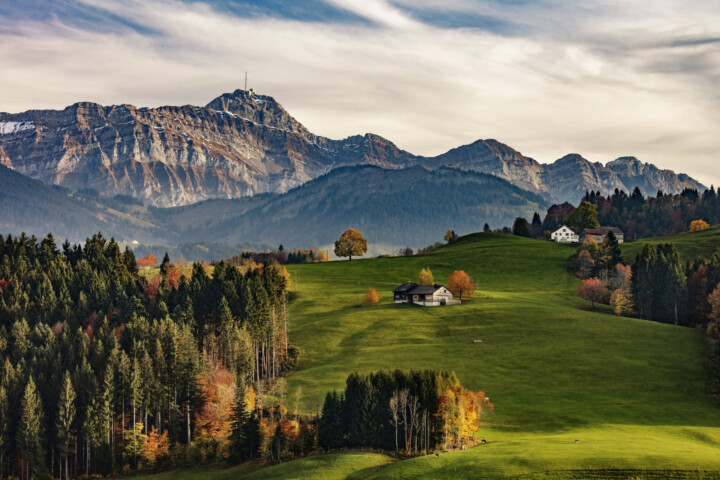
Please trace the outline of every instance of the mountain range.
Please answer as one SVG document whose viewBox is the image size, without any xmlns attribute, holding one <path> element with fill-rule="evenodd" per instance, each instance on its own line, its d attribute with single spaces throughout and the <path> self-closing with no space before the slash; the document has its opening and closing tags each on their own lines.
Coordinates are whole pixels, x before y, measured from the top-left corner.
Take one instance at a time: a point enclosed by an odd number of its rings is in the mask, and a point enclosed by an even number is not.
<svg viewBox="0 0 720 480">
<path fill-rule="evenodd" d="M 663 170 L 632 157 L 622 157 L 605 164 L 591 162 L 577 154 L 570 154 L 550 164 L 542 164 L 495 140 L 481 140 L 456 148 L 436 157 L 417 156 L 403 150 L 380 136 L 368 134 L 334 140 L 312 134 L 271 97 L 244 90 L 237 90 L 218 97 L 203 107 L 187 105 L 152 108 L 138 108 L 131 105 L 102 106 L 94 103 L 77 103 L 62 110 L 34 110 L 13 114 L 0 112 L 0 164 L 42 182 L 75 190 L 93 189 L 107 196 L 124 195 L 157 207 L 176 207 L 216 198 L 230 199 L 248 197 L 265 193 L 282 194 L 341 167 L 371 165 L 393 170 L 421 167 L 436 168 L 452 165 L 470 171 L 494 175 L 549 201 L 577 201 L 588 189 L 605 193 L 618 189 L 630 191 L 637 186 L 646 194 L 654 194 L 659 190 L 674 194 L 686 188 L 705 189 L 702 184 L 686 175 Z"/>
</svg>

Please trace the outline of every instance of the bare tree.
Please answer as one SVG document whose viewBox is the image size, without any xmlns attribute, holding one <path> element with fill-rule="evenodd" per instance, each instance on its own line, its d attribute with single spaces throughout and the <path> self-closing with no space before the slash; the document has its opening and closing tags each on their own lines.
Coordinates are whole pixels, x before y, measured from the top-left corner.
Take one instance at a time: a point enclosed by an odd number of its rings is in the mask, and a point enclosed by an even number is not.
<svg viewBox="0 0 720 480">
<path fill-rule="evenodd" d="M 409 403 L 410 425 L 410 447 L 412 451 L 414 446 L 415 453 L 417 453 L 417 433 L 418 415 L 419 401 L 417 396 L 411 396 Z M 416 432 L 413 444 L 413 431 Z"/>
<path fill-rule="evenodd" d="M 408 446 L 408 423 L 407 421 L 408 413 L 407 409 L 409 400 L 409 391 L 407 388 L 400 391 L 399 396 L 399 401 L 403 418 L 403 422 L 405 433 L 404 444 L 407 452 Z"/>
<path fill-rule="evenodd" d="M 399 392 L 396 390 L 391 398 L 389 402 L 390 409 L 392 414 L 393 421 L 395 428 L 395 433 L 396 453 L 398 450 L 398 436 L 397 432 L 398 428 L 399 411 Z"/>
<path fill-rule="evenodd" d="M 285 405 L 285 390 L 286 384 L 285 379 L 286 378 L 282 377 L 278 379 L 277 383 L 277 387 L 280 397 L 280 405 Z M 283 417 L 282 412 L 282 407 L 281 410 L 281 417 Z"/>
<path fill-rule="evenodd" d="M 302 387 L 298 385 L 295 396 L 295 415 L 299 417 L 299 411 L 300 401 L 302 397 Z"/>
</svg>

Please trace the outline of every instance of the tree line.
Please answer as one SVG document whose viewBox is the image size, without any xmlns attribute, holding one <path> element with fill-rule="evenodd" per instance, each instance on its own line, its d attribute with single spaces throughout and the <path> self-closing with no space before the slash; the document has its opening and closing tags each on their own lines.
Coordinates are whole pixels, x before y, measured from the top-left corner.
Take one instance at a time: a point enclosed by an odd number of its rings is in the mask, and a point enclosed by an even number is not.
<svg viewBox="0 0 720 480">
<path fill-rule="evenodd" d="M 600 225 L 619 227 L 624 233 L 626 242 L 643 238 L 686 232 L 693 221 L 699 220 L 712 225 L 720 223 L 720 194 L 712 187 L 702 192 L 695 189 L 686 189 L 677 194 L 667 194 L 660 191 L 654 196 L 646 196 L 636 187 L 630 194 L 617 189 L 610 195 L 603 195 L 599 192 L 587 192 L 580 203 L 587 202 L 596 207 L 596 219 Z M 542 232 L 553 231 L 562 225 L 577 226 L 567 223 L 568 217 L 575 212 L 575 207 L 566 202 L 565 204 L 551 206 L 542 224 Z"/>
<path fill-rule="evenodd" d="M 391 372 L 378 372 L 367 374 L 353 373 L 347 377 L 345 391 L 328 393 L 325 399 L 318 425 L 318 443 L 321 448 L 329 449 L 367 447 L 411 454 L 427 453 L 437 449 L 462 448 L 476 442 L 475 434 L 480 426 L 481 417 L 493 411 L 493 406 L 483 392 L 473 392 L 462 386 L 454 374 L 429 370 L 404 372 L 396 370 Z"/>
<path fill-rule="evenodd" d="M 605 303 L 613 306 L 617 314 L 678 325 L 707 328 L 709 334 L 718 335 L 717 325 L 720 320 L 720 248 L 709 259 L 700 256 L 691 261 L 683 262 L 676 247 L 670 243 L 646 244 L 630 265 L 625 265 L 616 239 L 611 232 L 600 245 L 588 238 L 571 258 L 571 269 L 583 280 L 577 293 L 593 303 Z"/>
</svg>

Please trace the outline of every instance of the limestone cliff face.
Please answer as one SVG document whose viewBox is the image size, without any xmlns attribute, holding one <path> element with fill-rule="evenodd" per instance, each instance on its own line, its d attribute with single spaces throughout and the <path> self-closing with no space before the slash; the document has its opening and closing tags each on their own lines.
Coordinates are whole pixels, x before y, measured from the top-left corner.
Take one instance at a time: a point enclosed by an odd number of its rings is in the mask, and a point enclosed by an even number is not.
<svg viewBox="0 0 720 480">
<path fill-rule="evenodd" d="M 434 168 L 451 165 L 498 176 L 522 188 L 556 200 L 576 200 L 587 190 L 611 191 L 617 188 L 630 190 L 637 185 L 648 195 L 660 190 L 670 193 L 703 186 L 690 178 L 627 158 L 619 159 L 605 166 L 587 161 L 578 155 L 569 155 L 550 165 L 541 164 L 494 140 L 480 140 L 433 158 L 419 157 L 402 150 L 386 139 L 370 134 L 334 140 L 312 134 L 271 97 L 238 90 L 213 99 L 206 107 L 193 106 L 138 108 L 130 105 L 104 106 L 93 103 L 78 103 L 61 110 L 36 110 L 15 114 L 0 113 L 0 164 L 43 182 L 78 189 L 92 188 L 108 195 L 129 195 L 156 206 L 180 206 L 212 198 L 237 198 L 266 192 L 283 193 L 341 166 L 372 165 L 395 169 L 420 165 Z"/>
<path fill-rule="evenodd" d="M 93 103 L 78 103 L 60 111 L 30 111 L 19 114 L 0 114 L 0 163 L 19 172 L 47 183 L 61 185 L 74 189 L 92 188 L 111 195 L 122 194 L 133 196 L 157 206 L 175 206 L 193 203 L 210 198 L 233 198 L 267 192 L 285 192 L 341 165 L 369 163 L 393 168 L 392 162 L 410 155 L 402 153 L 391 143 L 373 136 L 353 137 L 344 141 L 335 141 L 314 136 L 270 97 L 236 91 L 213 100 L 207 107 L 183 106 L 179 107 L 139 108 L 129 105 L 104 107 Z"/>
<path fill-rule="evenodd" d="M 645 195 L 655 195 L 659 189 L 666 193 L 678 193 L 687 188 L 704 190 L 706 186 L 684 174 L 677 174 L 668 170 L 661 170 L 651 164 L 641 162 L 633 157 L 623 157 L 603 165 L 598 162 L 591 162 L 578 154 L 569 154 L 549 164 L 541 164 L 527 157 L 507 146 L 494 140 L 481 140 L 472 144 L 457 148 L 432 160 L 439 164 L 454 164 L 466 169 L 496 175 L 526 190 L 543 194 L 552 200 L 561 202 L 568 201 L 575 203 L 588 191 L 599 191 L 604 194 L 611 194 L 616 189 L 630 192 L 638 186 Z"/>
</svg>

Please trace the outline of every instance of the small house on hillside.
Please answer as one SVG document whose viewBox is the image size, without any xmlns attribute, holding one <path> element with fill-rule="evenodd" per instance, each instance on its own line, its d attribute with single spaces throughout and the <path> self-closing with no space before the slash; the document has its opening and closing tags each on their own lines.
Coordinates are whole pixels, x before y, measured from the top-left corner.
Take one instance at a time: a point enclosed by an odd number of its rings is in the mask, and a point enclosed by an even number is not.
<svg viewBox="0 0 720 480">
<path fill-rule="evenodd" d="M 404 283 L 393 290 L 394 303 L 411 303 L 423 306 L 440 306 L 457 304 L 461 303 L 460 300 L 453 299 L 453 294 L 445 287 L 438 284 L 426 286 L 420 285 L 416 283 Z"/>
<path fill-rule="evenodd" d="M 565 243 L 579 243 L 579 230 L 563 225 L 558 229 L 551 234 L 551 239 L 556 242 Z"/>
<path fill-rule="evenodd" d="M 624 243 L 624 233 L 619 228 L 615 227 L 600 227 L 598 228 L 587 228 L 582 230 L 579 235 L 579 241 L 582 242 L 589 236 L 593 238 L 597 243 L 602 243 L 609 232 L 613 232 L 619 243 Z"/>
<path fill-rule="evenodd" d="M 624 239 L 624 233 L 618 227 L 606 227 L 579 229 L 576 229 L 563 225 L 551 234 L 551 240 L 562 243 L 582 243 L 589 236 L 593 238 L 597 243 L 602 243 L 608 233 L 612 231 L 616 237 L 619 243 L 623 243 Z"/>
</svg>

